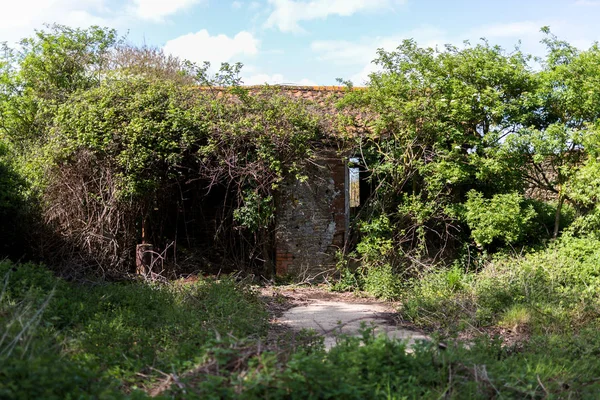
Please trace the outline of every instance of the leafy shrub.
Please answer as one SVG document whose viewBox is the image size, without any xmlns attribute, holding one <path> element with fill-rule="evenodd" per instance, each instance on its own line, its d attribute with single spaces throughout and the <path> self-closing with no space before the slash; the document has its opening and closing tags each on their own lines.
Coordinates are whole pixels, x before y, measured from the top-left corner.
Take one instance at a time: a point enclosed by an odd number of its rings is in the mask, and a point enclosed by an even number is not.
<svg viewBox="0 0 600 400">
<path fill-rule="evenodd" d="M 361 257 L 364 264 L 369 265 L 374 265 L 381 262 L 392 253 L 393 249 L 392 232 L 391 224 L 389 219 L 386 215 L 382 215 L 367 222 L 362 222 L 359 226 L 359 230 L 362 236 L 360 241 L 357 245 L 356 251 Z"/>
<path fill-rule="evenodd" d="M 472 275 L 466 274 L 456 266 L 450 269 L 435 270 L 425 274 L 420 278 L 413 280 L 413 286 L 405 294 L 405 299 L 402 310 L 403 315 L 419 325 L 440 329 L 448 329 L 462 327 L 462 323 L 466 321 L 474 310 L 474 305 L 471 284 Z"/>
<path fill-rule="evenodd" d="M 331 290 L 339 292 L 348 292 L 360 290 L 364 287 L 363 277 L 356 271 L 351 271 L 348 267 L 344 267 L 340 272 L 340 276 L 338 280 L 332 285 Z"/>
<path fill-rule="evenodd" d="M 218 377 L 202 374 L 187 382 L 186 393 L 194 398 L 293 399 L 322 398 L 366 399 L 392 395 L 398 393 L 410 397 L 419 397 L 433 392 L 430 387 L 435 381 L 436 376 L 428 366 L 431 362 L 406 352 L 406 344 L 399 341 L 391 341 L 381 337 L 375 338 L 369 330 L 364 330 L 362 338 L 347 337 L 343 339 L 327 353 L 322 349 L 295 352 L 283 366 L 274 354 L 262 354 L 249 361 L 243 371 L 229 372 L 223 364 Z M 174 387 L 172 394 L 181 395 L 181 391 Z"/>
<path fill-rule="evenodd" d="M 489 262 L 480 272 L 463 274 L 459 279 L 453 271 L 435 271 L 425 275 L 417 281 L 407 296 L 403 310 L 406 316 L 425 326 L 439 327 L 440 321 L 465 321 L 476 326 L 484 326 L 516 318 L 516 313 L 527 311 L 529 324 L 539 332 L 564 332 L 593 323 L 600 318 L 600 267 L 597 261 L 600 256 L 600 242 L 593 237 L 579 238 L 565 236 L 546 248 L 520 256 L 501 255 Z"/>
<path fill-rule="evenodd" d="M 13 160 L 10 155 L 8 143 L 7 144 L 0 134 L 0 258 L 8 256 L 16 258 L 21 257 L 26 249 L 24 248 L 25 230 L 27 228 L 24 223 L 25 219 L 26 201 L 25 191 L 27 186 L 25 179 L 14 169 Z"/>
<path fill-rule="evenodd" d="M 511 244 L 515 243 L 524 237 L 527 230 L 530 229 L 531 221 L 535 218 L 536 214 L 532 205 L 527 205 L 522 196 L 516 193 L 502 194 L 496 194 L 490 199 L 484 199 L 482 194 L 475 191 L 470 191 L 467 195 L 466 209 L 465 216 L 468 224 L 471 229 L 471 234 L 476 243 L 481 246 L 489 245 L 495 240 L 500 240 L 507 244 Z"/>
<path fill-rule="evenodd" d="M 372 295 L 385 300 L 393 300 L 399 297 L 402 287 L 400 276 L 393 270 L 391 265 L 388 264 L 380 266 L 374 266 L 366 270 L 366 275 L 364 278 L 364 290 Z"/>
<path fill-rule="evenodd" d="M 597 362 L 597 351 L 600 345 L 600 335 L 592 331 L 587 331 L 578 336 L 539 337 L 524 345 L 522 352 L 503 346 L 499 340 L 482 337 L 477 339 L 467 348 L 459 344 L 452 344 L 440 351 L 435 342 L 424 342 L 413 345 L 410 352 L 406 343 L 381 336 L 375 337 L 370 330 L 364 329 L 362 337 L 343 337 L 328 353 L 322 349 L 295 352 L 288 358 L 282 358 L 273 353 L 260 353 L 248 359 L 233 350 L 231 343 L 224 343 L 204 365 L 219 366 L 210 371 L 200 370 L 183 381 L 181 386 L 173 386 L 168 394 L 174 397 L 221 399 L 296 399 L 315 398 L 348 399 L 409 399 L 470 398 L 475 399 L 504 398 L 512 399 L 543 398 L 550 392 L 558 397 L 594 398 L 600 390 L 600 385 L 596 378 L 600 368 Z"/>
</svg>

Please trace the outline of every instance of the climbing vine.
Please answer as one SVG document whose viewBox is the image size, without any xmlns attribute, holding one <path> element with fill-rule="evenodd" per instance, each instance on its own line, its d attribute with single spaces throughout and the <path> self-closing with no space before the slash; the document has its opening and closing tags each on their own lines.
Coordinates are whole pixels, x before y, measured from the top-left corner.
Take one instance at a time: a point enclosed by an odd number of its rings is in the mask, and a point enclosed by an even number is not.
<svg viewBox="0 0 600 400">
<path fill-rule="evenodd" d="M 124 47 L 113 31 L 94 28 L 79 30 L 56 26 L 25 42 L 19 56 L 7 59 L 2 77 L 4 100 L 1 111 L 5 117 L 3 139 L 11 146 L 25 148 L 30 155 L 22 163 L 29 165 L 36 199 L 41 204 L 40 221 L 44 227 L 41 253 L 51 255 L 53 264 L 71 265 L 80 271 L 89 267 L 119 274 L 130 270 L 137 242 L 152 243 L 163 268 L 168 262 L 196 265 L 220 258 L 229 260 L 237 267 L 270 268 L 276 195 L 287 177 L 302 177 L 304 163 L 311 158 L 312 148 L 323 136 L 319 114 L 304 102 L 289 98 L 277 88 L 260 88 L 250 91 L 239 86 L 239 65 L 223 65 L 217 73 L 211 74 L 209 65 L 198 66 L 168 57 L 157 51 Z M 52 68 L 60 68 L 60 58 L 73 67 L 51 71 L 56 88 L 39 86 L 37 71 L 48 59 Z M 17 108 L 24 103 L 35 105 L 19 112 L 27 118 L 16 117 Z M 194 249 L 194 242 L 204 243 L 205 250 Z M 42 122 L 34 125 L 24 125 L 26 120 Z"/>
</svg>

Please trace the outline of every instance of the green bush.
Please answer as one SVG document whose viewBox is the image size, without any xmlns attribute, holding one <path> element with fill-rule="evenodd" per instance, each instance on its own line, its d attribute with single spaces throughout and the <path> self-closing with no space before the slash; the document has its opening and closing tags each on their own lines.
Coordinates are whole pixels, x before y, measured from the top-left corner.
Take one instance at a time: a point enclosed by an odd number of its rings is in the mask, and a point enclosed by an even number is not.
<svg viewBox="0 0 600 400">
<path fill-rule="evenodd" d="M 348 337 L 340 340 L 339 344 L 326 353 L 324 349 L 295 352 L 283 365 L 275 354 L 262 354 L 251 359 L 242 371 L 229 372 L 225 367 L 231 359 L 222 360 L 219 377 L 201 374 L 186 382 L 185 394 L 191 398 L 214 399 L 218 398 L 269 399 L 298 399 L 317 398 L 364 399 L 388 397 L 393 398 L 401 393 L 403 398 L 416 398 L 432 394 L 437 377 L 429 359 L 406 353 L 406 343 L 398 341 L 391 341 L 381 337 L 375 338 L 369 330 L 364 330 L 362 338 Z M 177 397 L 183 394 L 180 389 L 173 387 L 173 394 Z M 423 345 L 417 349 L 418 353 L 425 352 L 429 345 Z"/>
<path fill-rule="evenodd" d="M 8 145 L 0 134 L 0 259 L 7 256 L 18 258 L 22 256 L 25 251 L 24 245 L 25 233 L 27 227 L 25 225 L 25 212 L 27 203 L 25 199 L 25 192 L 27 185 L 25 179 L 17 173 L 14 168 Z"/>
<path fill-rule="evenodd" d="M 444 350 L 440 350 L 435 342 L 415 343 L 409 352 L 406 343 L 381 336 L 375 337 L 369 329 L 364 329 L 362 337 L 343 337 L 328 353 L 322 349 L 299 351 L 286 358 L 279 357 L 274 353 L 260 353 L 248 359 L 232 350 L 232 343 L 225 343 L 204 365 L 218 365 L 209 373 L 202 370 L 183 380 L 181 386 L 172 386 L 169 396 L 196 399 L 434 399 L 545 398 L 550 393 L 558 398 L 595 398 L 600 392 L 600 384 L 597 380 L 600 367 L 597 361 L 597 352 L 600 347 L 600 335 L 593 331 L 586 331 L 577 336 L 552 336 L 535 338 L 520 351 L 502 345 L 499 340 L 482 337 L 473 341 L 468 348 L 460 344 L 451 344 Z"/>
<path fill-rule="evenodd" d="M 401 277 L 393 270 L 391 265 L 387 264 L 380 266 L 374 266 L 366 269 L 366 274 L 364 278 L 364 290 L 374 296 L 386 300 L 396 300 L 399 296 L 402 288 Z"/>
<path fill-rule="evenodd" d="M 436 271 L 426 274 L 413 285 L 404 304 L 403 313 L 412 320 L 424 326 L 437 327 L 445 320 L 456 328 L 458 320 L 476 326 L 489 326 L 510 317 L 509 313 L 525 309 L 530 313 L 530 322 L 538 332 L 564 332 L 598 322 L 600 318 L 600 263 L 600 241 L 592 237 L 576 238 L 566 236 L 543 249 L 520 256 L 498 256 L 490 262 L 478 273 L 463 273 L 459 270 Z"/>
<path fill-rule="evenodd" d="M 338 292 L 348 292 L 361 290 L 364 286 L 363 278 L 357 271 L 353 271 L 346 267 L 341 269 L 339 279 L 331 286 L 331 290 Z"/>
<path fill-rule="evenodd" d="M 468 224 L 471 229 L 471 234 L 476 243 L 481 246 L 489 245 L 495 240 L 500 240 L 507 244 L 513 244 L 520 240 L 530 228 L 532 219 L 537 215 L 532 205 L 526 205 L 523 197 L 517 193 L 501 194 L 494 195 L 491 199 L 484 199 L 482 194 L 475 191 L 470 191 L 467 195 L 466 209 L 465 216 Z"/>
<path fill-rule="evenodd" d="M 456 266 L 450 269 L 432 271 L 421 278 L 413 280 L 413 287 L 405 293 L 405 299 L 403 303 L 402 312 L 405 317 L 421 326 L 440 329 L 447 329 L 461 327 L 468 319 L 470 313 L 474 308 L 472 292 L 470 289 L 472 274 L 466 274 Z"/>
</svg>

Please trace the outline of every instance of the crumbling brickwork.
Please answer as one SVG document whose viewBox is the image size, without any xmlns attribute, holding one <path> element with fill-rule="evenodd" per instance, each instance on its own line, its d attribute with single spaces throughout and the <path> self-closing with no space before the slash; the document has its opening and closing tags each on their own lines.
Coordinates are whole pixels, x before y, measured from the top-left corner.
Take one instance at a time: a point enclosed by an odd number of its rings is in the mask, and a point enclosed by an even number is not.
<svg viewBox="0 0 600 400">
<path fill-rule="evenodd" d="M 332 151 L 323 151 L 316 155 L 316 162 L 308 166 L 305 174 L 309 178 L 305 182 L 291 181 L 284 185 L 279 196 L 276 217 L 276 267 L 278 275 L 289 275 L 304 277 L 313 276 L 334 266 L 336 252 L 344 247 L 348 228 L 348 214 L 346 210 L 347 167 L 344 158 Z"/>
<path fill-rule="evenodd" d="M 323 150 L 308 162 L 304 175 L 308 177 L 308 181 L 302 182 L 291 177 L 282 186 L 278 194 L 276 208 L 275 263 L 277 275 L 291 275 L 296 278 L 313 277 L 324 271 L 334 268 L 336 251 L 344 249 L 348 238 L 349 214 L 348 177 L 347 158 L 335 151 L 341 146 L 333 140 L 330 144 L 323 142 Z M 305 103 L 308 108 L 320 115 L 322 128 L 329 131 L 331 138 L 338 136 L 341 140 L 368 130 L 365 114 L 360 109 L 340 112 L 353 116 L 352 122 L 347 121 L 343 128 L 337 124 L 340 111 L 336 107 L 336 102 L 352 91 L 365 89 L 334 86 L 283 86 L 271 88 L 280 93 Z M 246 87 L 253 94 L 263 94 L 264 86 Z"/>
</svg>

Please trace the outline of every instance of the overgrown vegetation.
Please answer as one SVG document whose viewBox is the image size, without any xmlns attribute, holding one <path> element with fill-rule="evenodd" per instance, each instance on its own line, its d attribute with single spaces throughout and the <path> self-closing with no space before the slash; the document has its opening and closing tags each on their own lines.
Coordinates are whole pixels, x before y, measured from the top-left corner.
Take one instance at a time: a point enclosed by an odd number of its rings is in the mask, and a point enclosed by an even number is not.
<svg viewBox="0 0 600 400">
<path fill-rule="evenodd" d="M 266 88 L 252 96 L 239 86 L 239 66 L 224 65 L 214 77 L 209 75 L 208 64 L 201 67 L 174 59 L 152 49 L 127 47 L 113 30 L 97 28 L 83 30 L 53 26 L 22 42 L 18 49 L 6 48 L 1 67 L 1 88 L 2 144 L 14 156 L 10 160 L 27 179 L 26 200 L 38 205 L 33 210 L 35 252 L 52 265 L 70 269 L 71 274 L 98 273 L 121 276 L 131 271 L 136 243 L 152 243 L 160 265 L 153 273 L 201 264 L 207 267 L 226 258 L 239 269 L 248 268 L 266 275 L 271 274 L 270 249 L 273 245 L 274 199 L 278 187 L 286 177 L 301 177 L 303 163 L 310 159 L 312 143 L 323 137 L 318 115 L 303 104 L 281 95 L 276 88 Z M 7 197 L 13 188 L 6 188 Z"/>
<path fill-rule="evenodd" d="M 219 281 L 201 280 L 194 283 L 175 282 L 170 284 L 123 283 L 92 282 L 85 284 L 69 283 L 57 278 L 45 267 L 31 264 L 14 264 L 5 261 L 0 263 L 2 286 L 0 294 L 0 325 L 2 329 L 0 339 L 0 397 L 9 399 L 88 397 L 111 398 L 126 397 L 122 392 L 151 386 L 166 373 L 179 373 L 188 369 L 204 356 L 220 338 L 230 335 L 234 337 L 262 337 L 266 333 L 267 317 L 262 304 L 252 291 L 228 278 Z"/>
<path fill-rule="evenodd" d="M 414 284 L 403 311 L 404 315 L 419 324 L 449 329 L 498 325 L 528 334 L 573 333 L 585 327 L 595 327 L 600 320 L 600 306 L 598 302 L 599 248 L 597 239 L 588 237 L 580 238 L 564 237 L 547 248 L 521 255 L 497 255 L 478 272 L 466 271 L 458 267 L 442 271 L 432 271 Z"/>
<path fill-rule="evenodd" d="M 502 346 L 500 341 L 482 338 L 474 342 L 468 350 L 463 345 L 451 346 L 442 352 L 433 343 L 418 343 L 409 353 L 405 343 L 374 336 L 366 328 L 362 338 L 350 337 L 341 338 L 336 347 L 327 352 L 317 348 L 298 352 L 285 362 L 278 361 L 277 354 L 265 353 L 244 360 L 244 365 L 240 366 L 239 354 L 221 348 L 210 361 L 220 366 L 218 374 L 205 369 L 173 390 L 174 395 L 193 398 L 296 399 L 314 398 L 375 399 L 384 398 L 437 399 L 441 397 L 485 399 L 494 398 L 544 398 L 551 397 L 594 398 L 600 389 L 596 378 L 598 373 L 595 350 L 598 345 L 598 336 L 592 331 L 582 332 L 581 336 L 556 340 L 555 336 L 540 337 L 529 343 L 520 351 Z"/>
<path fill-rule="evenodd" d="M 42 260 L 63 279 L 36 264 L 0 261 L 0 398 L 143 398 L 149 393 L 169 397 L 206 398 L 494 398 L 597 397 L 600 299 L 600 166 L 600 47 L 578 50 L 544 28 L 547 56 L 536 60 L 517 49 L 510 53 L 486 42 L 426 50 L 409 39 L 392 52 L 380 51 L 375 61 L 380 67 L 365 90 L 349 91 L 339 102 L 340 115 L 323 115 L 318 106 L 286 96 L 276 88 L 248 90 L 240 86 L 240 65 L 223 65 L 218 72 L 164 55 L 160 50 L 127 46 L 115 31 L 96 27 L 85 29 L 51 26 L 13 48 L 3 47 L 0 74 L 0 254 L 18 260 Z M 362 339 L 344 338 L 328 353 L 312 339 L 302 348 L 263 346 L 268 318 L 255 293 L 231 279 L 201 279 L 196 283 L 165 282 L 187 270 L 241 270 L 254 275 L 271 275 L 278 191 L 286 181 L 305 180 L 304 169 L 316 150 L 324 146 L 340 149 L 340 158 L 351 154 L 371 190 L 352 222 L 355 238 L 340 255 L 336 290 L 364 290 L 380 298 L 399 300 L 402 318 L 447 340 L 445 351 L 433 343 L 418 344 L 409 354 L 404 343 L 373 337 L 367 329 Z M 107 283 L 103 278 L 131 278 L 137 244 L 153 244 L 153 260 L 143 282 Z M 497 333 L 514 338 L 515 344 L 478 336 Z M 467 348 L 459 343 L 466 338 L 474 342 Z"/>
<path fill-rule="evenodd" d="M 548 28 L 543 28 L 548 53 L 545 59 L 536 59 L 542 70 L 531 68 L 532 58 L 518 50 L 509 53 L 487 42 L 461 47 L 448 46 L 442 51 L 421 48 L 409 39 L 392 52 L 380 51 L 376 61 L 382 71 L 372 75 L 367 90 L 354 92 L 345 97 L 339 106 L 372 115 L 371 134 L 357 137 L 357 147 L 374 190 L 354 222 L 358 235 L 358 244 L 351 256 L 360 260 L 361 265 L 357 271 L 357 287 L 391 298 L 401 296 L 409 279 L 420 278 L 432 268 L 444 270 L 456 264 L 469 274 L 482 268 L 471 261 L 477 259 L 484 265 L 491 255 L 542 247 L 566 229 L 570 235 L 583 236 L 597 232 L 595 212 L 596 198 L 599 188 L 594 177 L 600 111 L 597 63 L 600 58 L 600 49 L 595 45 L 583 52 L 553 36 Z M 383 282 L 373 289 L 369 279 Z"/>
<path fill-rule="evenodd" d="M 562 336 L 549 335 L 537 336 L 519 349 L 503 346 L 500 341 L 481 338 L 467 348 L 458 342 L 441 351 L 436 343 L 419 343 L 408 353 L 406 343 L 376 336 L 366 327 L 361 338 L 344 337 L 328 352 L 314 339 L 305 342 L 293 352 L 287 346 L 261 345 L 251 338 L 263 338 L 267 324 L 262 305 L 251 291 L 229 279 L 149 285 L 145 283 L 109 284 L 100 282 L 83 284 L 69 283 L 55 277 L 42 266 L 1 262 L 0 270 L 4 278 L 0 300 L 0 321 L 5 328 L 0 341 L 0 396 L 14 399 L 83 397 L 114 398 L 146 398 L 149 393 L 164 398 L 330 398 L 478 398 L 502 397 L 513 398 L 555 396 L 593 397 L 599 389 L 597 356 L 598 336 L 594 330 L 582 329 L 578 335 Z M 506 290 L 517 295 L 530 280 L 518 281 Z M 569 281 L 571 276 L 552 277 L 557 284 Z M 594 254 L 588 254 L 581 261 L 581 266 L 588 265 Z M 499 307 L 496 300 L 488 298 L 489 307 Z M 512 304 L 531 304 L 518 297 Z M 561 298 L 576 301 L 574 292 Z M 552 289 L 546 289 L 546 294 L 536 297 L 544 300 Z M 486 295 L 494 297 L 491 285 Z M 454 294 L 460 291 L 454 282 Z M 570 245 L 581 248 L 584 243 Z M 503 279 L 498 275 L 489 279 Z"/>
</svg>

